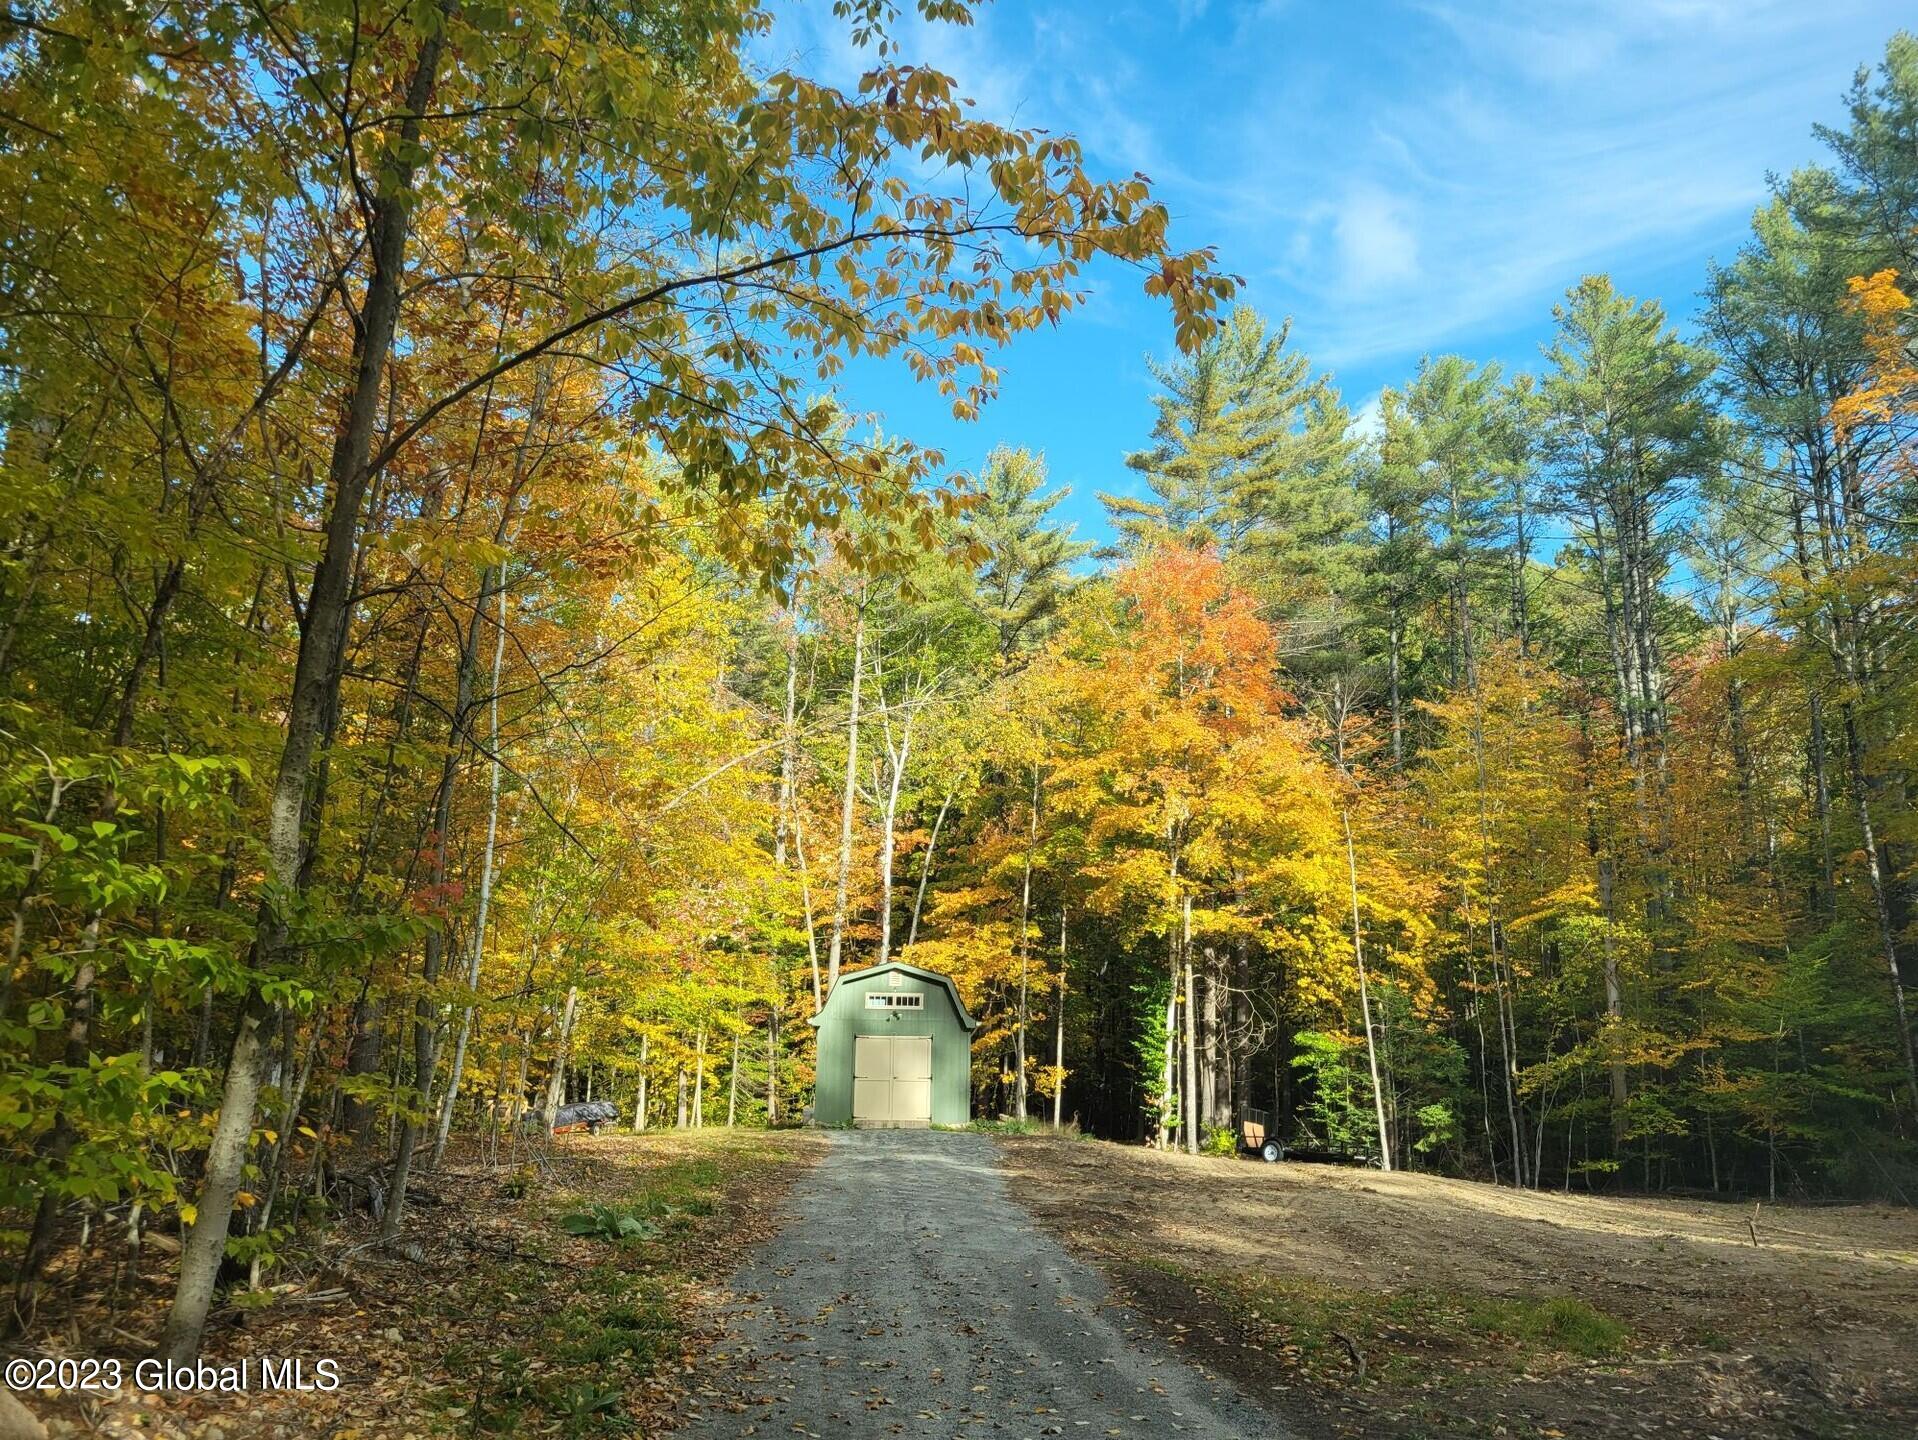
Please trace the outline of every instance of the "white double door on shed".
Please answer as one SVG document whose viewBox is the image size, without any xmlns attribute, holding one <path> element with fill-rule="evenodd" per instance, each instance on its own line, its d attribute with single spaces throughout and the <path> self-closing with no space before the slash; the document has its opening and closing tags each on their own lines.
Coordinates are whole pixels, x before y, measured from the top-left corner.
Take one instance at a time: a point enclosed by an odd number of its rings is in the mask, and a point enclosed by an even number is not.
<svg viewBox="0 0 1918 1440">
<path fill-rule="evenodd" d="M 853 1099 L 854 1125 L 870 1127 L 930 1127 L 932 1105 L 932 1037 L 924 1035 L 873 1036 L 855 1036 Z"/>
</svg>

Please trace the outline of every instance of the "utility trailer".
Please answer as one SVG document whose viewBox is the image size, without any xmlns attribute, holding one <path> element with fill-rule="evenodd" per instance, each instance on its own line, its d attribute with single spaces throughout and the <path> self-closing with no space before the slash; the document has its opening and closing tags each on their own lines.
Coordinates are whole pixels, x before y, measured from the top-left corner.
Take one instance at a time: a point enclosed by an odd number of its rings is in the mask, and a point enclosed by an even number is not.
<svg viewBox="0 0 1918 1440">
<path fill-rule="evenodd" d="M 1268 1131 L 1268 1114 L 1265 1110 L 1248 1108 L 1240 1127 L 1240 1154 L 1261 1158 L 1267 1163 L 1276 1163 L 1286 1157 L 1287 1151 L 1282 1141 Z"/>
<path fill-rule="evenodd" d="M 1282 1140 L 1270 1130 L 1268 1111 L 1248 1108 L 1240 1127 L 1239 1153 L 1271 1163 L 1287 1160 L 1378 1168 L 1379 1162 L 1376 1156 L 1313 1143 L 1308 1139 L 1302 1143 L 1296 1139 L 1291 1144 Z"/>
</svg>

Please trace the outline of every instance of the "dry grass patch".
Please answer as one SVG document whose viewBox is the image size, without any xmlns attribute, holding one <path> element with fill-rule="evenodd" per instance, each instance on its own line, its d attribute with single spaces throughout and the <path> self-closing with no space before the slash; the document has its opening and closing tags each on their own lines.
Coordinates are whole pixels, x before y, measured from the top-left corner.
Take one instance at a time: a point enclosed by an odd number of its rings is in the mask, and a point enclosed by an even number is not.
<svg viewBox="0 0 1918 1440">
<path fill-rule="evenodd" d="M 1760 1207 L 1524 1193 L 1434 1177 L 1182 1155 L 1046 1136 L 1001 1140 L 1002 1162 L 1013 1190 L 1052 1231 L 1099 1266 L 1171 1342 L 1273 1404 L 1288 1419 L 1336 1435 L 1471 1435 L 1870 1436 L 1910 1440 L 1918 1419 L 1918 1213 L 1881 1206 Z"/>
</svg>

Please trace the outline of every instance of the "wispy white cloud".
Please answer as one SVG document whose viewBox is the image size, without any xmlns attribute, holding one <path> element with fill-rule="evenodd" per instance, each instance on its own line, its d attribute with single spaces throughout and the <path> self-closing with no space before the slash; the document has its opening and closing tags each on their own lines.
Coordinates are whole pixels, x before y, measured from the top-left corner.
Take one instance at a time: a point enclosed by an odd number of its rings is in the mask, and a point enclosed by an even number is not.
<svg viewBox="0 0 1918 1440">
<path fill-rule="evenodd" d="M 1901 15 L 1887 0 L 1602 0 L 1397 0 L 1352 11 L 1273 0 L 1232 4 L 995 0 L 966 28 L 901 19 L 901 54 L 949 71 L 991 117 L 1077 135 L 1099 168 L 1150 174 L 1174 210 L 1179 243 L 1214 243 L 1263 309 L 1296 316 L 1295 335 L 1319 358 L 1338 367 L 1422 354 L 1528 324 L 1585 271 L 1694 256 L 1734 233 L 1764 192 L 1766 171 L 1811 157 L 1810 121 L 1831 116 L 1855 65 L 1874 59 Z M 824 7 L 793 4 L 775 35 L 848 84 L 873 58 L 852 49 Z"/>
<path fill-rule="evenodd" d="M 1333 223 L 1340 263 L 1339 272 L 1343 286 L 1352 294 L 1364 294 L 1404 287 L 1419 277 L 1417 240 L 1408 218 L 1407 206 L 1396 196 L 1371 183 L 1353 184 L 1339 203 Z"/>
<path fill-rule="evenodd" d="M 1365 28 L 1370 42 L 1345 45 L 1288 10 L 1241 43 L 1260 82 L 1211 142 L 1207 205 L 1227 222 L 1227 252 L 1251 278 L 1260 304 L 1296 313 L 1301 340 L 1335 365 L 1417 354 L 1525 325 L 1586 270 L 1689 260 L 1703 273 L 1701 248 L 1724 242 L 1764 194 L 1766 171 L 1811 157 L 1810 121 L 1831 115 L 1855 65 L 1875 57 L 1897 20 L 1891 5 L 1861 0 L 1582 0 L 1554 6 L 1496 0 L 1471 5 L 1411 4 Z M 1318 234 L 1335 215 L 1336 247 Z"/>
</svg>

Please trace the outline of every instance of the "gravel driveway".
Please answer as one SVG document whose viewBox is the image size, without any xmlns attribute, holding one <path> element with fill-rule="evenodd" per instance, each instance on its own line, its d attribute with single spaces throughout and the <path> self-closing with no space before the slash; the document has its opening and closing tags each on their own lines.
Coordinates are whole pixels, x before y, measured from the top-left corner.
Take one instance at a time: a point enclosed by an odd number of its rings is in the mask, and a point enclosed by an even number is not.
<svg viewBox="0 0 1918 1440">
<path fill-rule="evenodd" d="M 688 1403 L 686 1434 L 695 1436 L 958 1437 L 1240 1437 L 1283 1440 L 1286 1432 L 1225 1382 L 1210 1377 L 1158 1344 L 1143 1323 L 1109 1303 L 1102 1280 L 1041 1232 L 1006 1190 L 990 1139 L 977 1134 L 921 1131 L 837 1131 L 824 1159 L 793 1188 L 786 1228 L 734 1277 L 726 1331 Z"/>
</svg>

